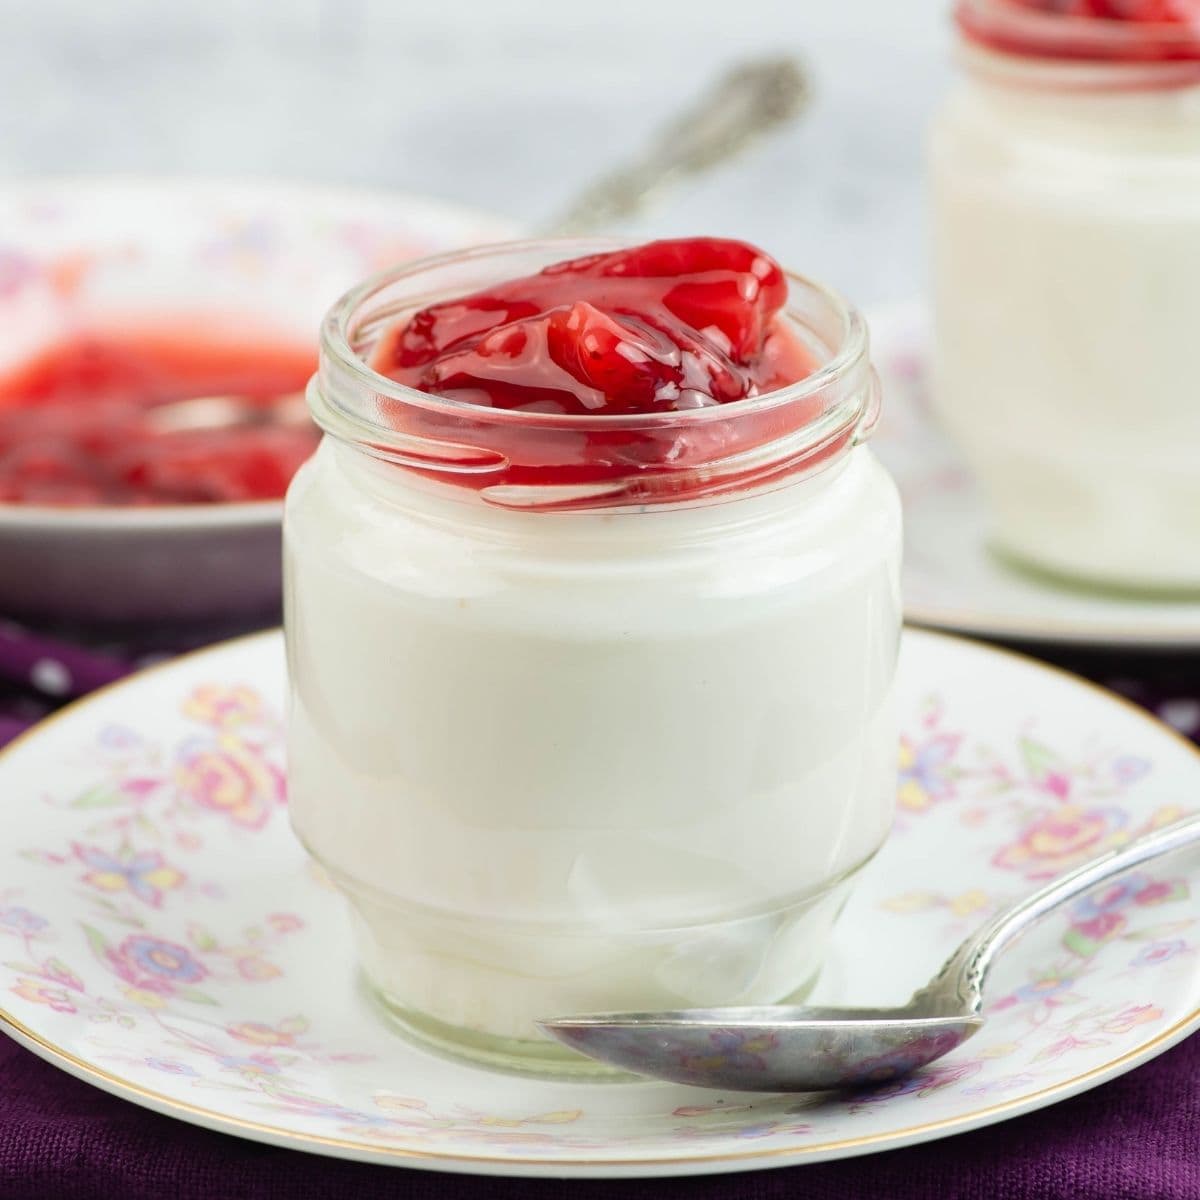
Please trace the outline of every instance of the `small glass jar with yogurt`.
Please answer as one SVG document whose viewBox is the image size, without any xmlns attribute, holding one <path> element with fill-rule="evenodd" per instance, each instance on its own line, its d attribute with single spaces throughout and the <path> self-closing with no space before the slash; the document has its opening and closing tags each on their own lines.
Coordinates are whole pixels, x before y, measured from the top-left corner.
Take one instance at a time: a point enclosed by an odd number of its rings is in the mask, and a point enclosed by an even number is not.
<svg viewBox="0 0 1200 1200">
<path fill-rule="evenodd" d="M 1064 15 L 1032 0 L 963 0 L 958 11 L 966 80 L 941 113 L 931 141 L 937 409 L 976 475 L 988 502 L 996 547 L 1027 565 L 1090 584 L 1179 591 L 1200 589 L 1200 397 L 1195 348 L 1200 322 L 1200 32 L 1194 24 L 1143 23 L 1134 11 L 1163 5 L 1113 4 L 1128 20 Z"/>
<path fill-rule="evenodd" d="M 588 1011 L 775 1002 L 802 995 L 815 979 L 850 881 L 879 848 L 891 825 L 896 757 L 893 688 L 899 630 L 900 509 L 894 485 L 864 444 L 879 403 L 862 318 L 827 290 L 792 275 L 785 318 L 815 369 L 793 386 L 728 405 L 662 414 L 568 416 L 478 407 L 407 388 L 368 366 L 388 329 L 420 308 L 608 245 L 552 241 L 485 248 L 407 266 L 351 292 L 327 317 L 309 403 L 326 437 L 292 484 L 285 515 L 286 629 L 290 675 L 289 780 L 292 821 L 303 843 L 349 900 L 362 963 L 372 989 L 409 1030 L 446 1049 L 496 1064 L 600 1070 L 538 1033 L 537 1018 Z"/>
</svg>

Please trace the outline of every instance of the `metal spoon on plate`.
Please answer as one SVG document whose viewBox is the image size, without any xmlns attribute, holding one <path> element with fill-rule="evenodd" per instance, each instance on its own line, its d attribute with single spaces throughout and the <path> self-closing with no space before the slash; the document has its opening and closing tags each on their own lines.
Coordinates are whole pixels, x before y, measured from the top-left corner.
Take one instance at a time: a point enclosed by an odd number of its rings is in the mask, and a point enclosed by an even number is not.
<svg viewBox="0 0 1200 1200">
<path fill-rule="evenodd" d="M 194 397 L 164 403 L 146 410 L 145 418 L 153 432 L 164 434 L 270 425 L 297 427 L 307 426 L 310 420 L 303 391 L 263 399 L 232 394 Z"/>
<path fill-rule="evenodd" d="M 1137 866 L 1200 841 L 1200 814 L 1159 829 L 1088 862 L 995 915 L 963 942 L 933 979 L 902 1006 L 893 1008 L 846 1008 L 787 1006 L 732 1007 L 651 1013 L 612 1013 L 554 1017 L 538 1022 L 543 1030 L 568 1046 L 592 1058 L 642 1075 L 691 1085 L 732 1090 L 786 1092 L 854 1087 L 894 1079 L 909 1074 L 955 1049 L 984 1026 L 983 989 L 997 955 L 1036 922 L 1065 903 Z"/>
<path fill-rule="evenodd" d="M 546 224 L 544 234 L 582 234 L 632 216 L 674 184 L 691 175 L 699 174 L 733 157 L 764 134 L 793 120 L 806 106 L 811 96 L 810 78 L 800 63 L 791 56 L 744 61 L 719 78 L 692 106 L 662 126 L 637 157 L 586 185 L 556 219 Z"/>
</svg>

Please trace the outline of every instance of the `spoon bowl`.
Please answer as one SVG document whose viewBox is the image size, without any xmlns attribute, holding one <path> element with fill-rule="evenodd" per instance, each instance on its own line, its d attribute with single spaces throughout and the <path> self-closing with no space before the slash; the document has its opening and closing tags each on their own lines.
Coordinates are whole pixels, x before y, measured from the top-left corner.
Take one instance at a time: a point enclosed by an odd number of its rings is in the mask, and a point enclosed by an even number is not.
<svg viewBox="0 0 1200 1200">
<path fill-rule="evenodd" d="M 803 1090 L 838 1089 L 883 1082 L 905 1075 L 954 1050 L 983 1026 L 981 1014 L 933 1016 L 893 1009 L 767 1006 L 760 1009 L 738 1007 L 653 1013 L 600 1014 L 543 1024 L 560 1042 L 586 1055 L 633 1072 L 688 1085 L 750 1091 L 781 1091 L 781 1078 L 803 1084 Z"/>
<path fill-rule="evenodd" d="M 538 1022 L 543 1031 L 582 1054 L 638 1074 L 695 1086 L 744 1091 L 798 1092 L 862 1086 L 903 1077 L 953 1051 L 984 1025 L 983 986 L 997 954 L 1043 917 L 1082 894 L 1143 863 L 1200 842 L 1200 816 L 1190 816 L 1097 857 L 997 913 L 962 943 L 934 978 L 902 1007 L 886 1008 L 747 1006 L 641 1013 L 609 1013 L 561 1017 Z"/>
</svg>

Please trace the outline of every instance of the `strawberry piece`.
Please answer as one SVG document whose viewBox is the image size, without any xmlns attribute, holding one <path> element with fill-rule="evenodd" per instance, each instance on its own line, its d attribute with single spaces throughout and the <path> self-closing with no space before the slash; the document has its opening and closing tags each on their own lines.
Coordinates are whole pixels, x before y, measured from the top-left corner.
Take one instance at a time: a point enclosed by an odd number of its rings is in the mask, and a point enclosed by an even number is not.
<svg viewBox="0 0 1200 1200">
<path fill-rule="evenodd" d="M 537 274 L 428 307 L 384 339 L 372 362 L 377 369 L 409 387 L 483 406 L 582 415 L 684 410 L 742 399 L 765 390 L 759 360 L 788 294 L 783 271 L 771 258 L 747 243 L 721 239 L 695 238 L 656 242 L 556 263 Z M 792 382 L 772 374 L 771 387 Z"/>
</svg>

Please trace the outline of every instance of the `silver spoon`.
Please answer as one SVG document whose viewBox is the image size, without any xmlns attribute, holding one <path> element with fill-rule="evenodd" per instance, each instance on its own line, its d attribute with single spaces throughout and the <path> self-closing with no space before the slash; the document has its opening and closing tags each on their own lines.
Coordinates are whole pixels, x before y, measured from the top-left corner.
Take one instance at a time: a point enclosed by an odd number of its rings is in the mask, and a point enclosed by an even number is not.
<svg viewBox="0 0 1200 1200">
<path fill-rule="evenodd" d="M 1066 902 L 1136 866 L 1200 841 L 1200 816 L 1192 816 L 1095 858 L 993 916 L 958 948 L 930 983 L 916 992 L 905 1005 L 893 1008 L 844 1008 L 789 1006 L 734 1007 L 651 1013 L 614 1013 L 561 1017 L 538 1022 L 544 1031 L 585 1055 L 635 1073 L 691 1085 L 731 1090 L 787 1092 L 853 1087 L 902 1077 L 950 1052 L 983 1027 L 983 986 L 996 956 L 1037 921 Z"/>
<path fill-rule="evenodd" d="M 262 399 L 237 395 L 216 395 L 196 397 L 161 404 L 146 410 L 145 419 L 155 433 L 176 433 L 250 426 L 276 425 L 291 427 L 306 426 L 310 420 L 303 391 L 270 398 L 269 402 Z"/>
<path fill-rule="evenodd" d="M 742 62 L 720 78 L 693 106 L 662 127 L 639 156 L 622 167 L 610 171 L 582 189 L 558 217 L 543 227 L 543 234 L 585 233 L 631 216 L 643 208 L 648 201 L 685 176 L 698 174 L 728 159 L 768 131 L 789 122 L 807 105 L 811 90 L 808 75 L 795 58 L 779 57 Z"/>
</svg>

